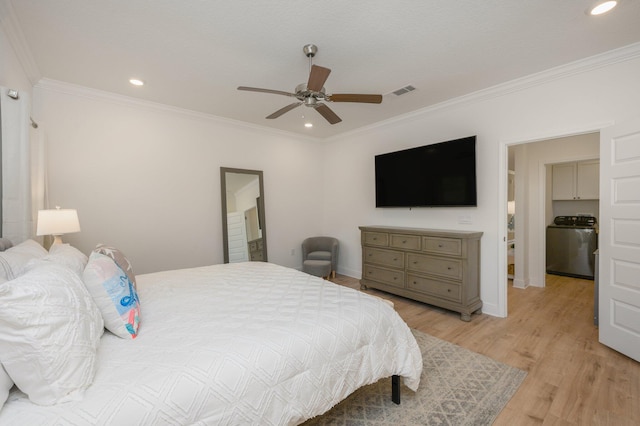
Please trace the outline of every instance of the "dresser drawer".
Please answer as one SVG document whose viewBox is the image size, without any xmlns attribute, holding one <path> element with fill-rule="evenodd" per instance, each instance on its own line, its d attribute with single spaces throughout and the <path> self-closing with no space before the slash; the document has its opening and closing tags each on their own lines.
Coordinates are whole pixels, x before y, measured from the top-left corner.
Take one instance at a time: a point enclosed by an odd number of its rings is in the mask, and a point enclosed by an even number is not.
<svg viewBox="0 0 640 426">
<path fill-rule="evenodd" d="M 407 256 L 407 269 L 412 271 L 421 272 L 442 276 L 455 279 L 462 279 L 462 261 L 455 259 L 448 259 L 410 253 Z"/>
<path fill-rule="evenodd" d="M 462 241 L 457 239 L 446 238 L 428 237 L 423 237 L 423 251 L 426 251 L 441 254 L 453 255 L 460 256 L 462 253 Z"/>
<path fill-rule="evenodd" d="M 262 251 L 256 251 L 250 253 L 250 260 L 253 261 L 264 261 L 264 256 Z"/>
<path fill-rule="evenodd" d="M 457 302 L 461 302 L 461 288 L 460 284 L 444 282 L 430 278 L 409 274 L 407 275 L 407 288 L 412 290 Z"/>
<path fill-rule="evenodd" d="M 363 243 L 367 245 L 380 246 L 385 246 L 385 247 L 389 245 L 389 233 L 373 232 L 363 232 Z"/>
<path fill-rule="evenodd" d="M 414 235 L 390 234 L 390 246 L 396 248 L 411 250 L 420 250 L 421 246 L 421 240 L 420 236 Z"/>
<path fill-rule="evenodd" d="M 400 268 L 404 268 L 405 257 L 404 253 L 390 250 L 379 249 L 377 248 L 365 247 L 363 255 L 364 257 L 364 262 L 369 263 L 373 263 L 385 266 Z"/>
<path fill-rule="evenodd" d="M 404 272 L 385 269 L 383 268 L 379 268 L 373 265 L 365 264 L 364 267 L 364 274 L 363 278 L 368 280 L 375 281 L 390 285 L 395 287 L 404 288 Z"/>
</svg>

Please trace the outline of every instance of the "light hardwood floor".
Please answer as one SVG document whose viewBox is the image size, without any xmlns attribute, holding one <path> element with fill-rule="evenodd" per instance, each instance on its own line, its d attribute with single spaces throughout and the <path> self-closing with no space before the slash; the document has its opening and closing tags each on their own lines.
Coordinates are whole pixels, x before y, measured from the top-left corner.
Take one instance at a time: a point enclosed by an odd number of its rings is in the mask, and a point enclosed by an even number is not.
<svg viewBox="0 0 640 426">
<path fill-rule="evenodd" d="M 597 327 L 593 323 L 593 304 L 594 286 L 593 281 L 548 275 L 545 288 L 516 289 L 510 285 L 508 291 L 508 318 L 498 318 L 483 314 L 474 314 L 470 323 L 461 321 L 459 314 L 372 289 L 365 292 L 394 301 L 396 310 L 409 326 L 528 372 L 526 379 L 496 420 L 495 425 L 640 425 L 640 364 L 599 343 Z M 359 289 L 359 280 L 339 275 L 332 282 Z"/>
</svg>

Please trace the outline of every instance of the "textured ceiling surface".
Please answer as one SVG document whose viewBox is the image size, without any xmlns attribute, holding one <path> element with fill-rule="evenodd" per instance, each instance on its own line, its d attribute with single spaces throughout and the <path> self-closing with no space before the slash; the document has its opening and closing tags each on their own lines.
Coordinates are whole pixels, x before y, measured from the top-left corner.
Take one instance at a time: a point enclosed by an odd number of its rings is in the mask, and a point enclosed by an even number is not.
<svg viewBox="0 0 640 426">
<path fill-rule="evenodd" d="M 329 137 L 473 92 L 640 41 L 640 0 L 624 0 L 609 14 L 594 18 L 585 12 L 591 2 L 578 0 L 538 0 L 534 1 L 474 0 L 439 1 L 435 0 L 273 0 L 269 1 L 171 0 L 0 0 L 5 2 L 33 59 L 38 77 L 65 82 L 319 138 Z M 327 93 L 375 93 L 385 95 L 382 104 L 328 103 L 344 121 L 331 126 L 312 108 L 299 107 L 272 121 L 264 117 L 292 102 L 291 98 L 271 94 L 237 91 L 237 86 L 249 86 L 293 92 L 296 85 L 307 82 L 309 63 L 301 48 L 311 42 L 320 48 L 313 62 L 333 70 L 325 85 Z M 400 97 L 389 93 L 410 83 L 417 89 Z M 144 87 L 133 87 L 127 82 L 132 76 L 146 81 Z M 303 127 L 304 121 L 314 122 L 311 130 Z"/>
</svg>

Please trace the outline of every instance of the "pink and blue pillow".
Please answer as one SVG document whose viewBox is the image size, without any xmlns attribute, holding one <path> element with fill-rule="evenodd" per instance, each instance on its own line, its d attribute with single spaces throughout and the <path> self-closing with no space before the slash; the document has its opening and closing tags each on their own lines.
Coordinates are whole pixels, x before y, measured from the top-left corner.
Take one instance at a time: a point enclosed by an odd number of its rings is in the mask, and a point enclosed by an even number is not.
<svg viewBox="0 0 640 426">
<path fill-rule="evenodd" d="M 84 282 L 100 311 L 104 320 L 105 328 L 119 337 L 133 339 L 137 337 L 140 323 L 140 303 L 136 287 L 135 277 L 130 263 L 124 255 L 118 249 L 102 246 L 98 246 L 91 254 L 83 275 Z"/>
</svg>

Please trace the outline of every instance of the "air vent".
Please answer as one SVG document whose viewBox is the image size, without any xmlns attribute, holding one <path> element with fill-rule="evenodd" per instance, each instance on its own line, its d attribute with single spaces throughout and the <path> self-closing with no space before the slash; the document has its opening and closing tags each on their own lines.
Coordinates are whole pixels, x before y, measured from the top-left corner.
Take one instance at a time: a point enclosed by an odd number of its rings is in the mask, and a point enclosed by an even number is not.
<svg viewBox="0 0 640 426">
<path fill-rule="evenodd" d="M 390 92 L 397 96 L 400 96 L 407 93 L 412 91 L 415 90 L 415 87 L 411 85 L 408 85 L 396 90 Z"/>
</svg>

